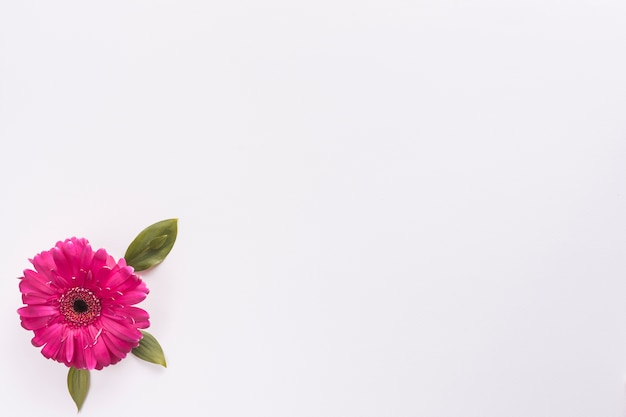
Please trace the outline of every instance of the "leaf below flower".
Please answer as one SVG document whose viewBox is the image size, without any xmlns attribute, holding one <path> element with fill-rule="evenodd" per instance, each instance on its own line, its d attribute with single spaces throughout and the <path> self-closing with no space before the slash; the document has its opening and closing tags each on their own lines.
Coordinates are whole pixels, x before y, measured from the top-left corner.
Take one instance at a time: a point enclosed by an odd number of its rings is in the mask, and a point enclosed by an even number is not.
<svg viewBox="0 0 626 417">
<path fill-rule="evenodd" d="M 71 367 L 68 372 L 67 381 L 68 389 L 71 396 L 77 407 L 77 411 L 80 412 L 90 388 L 90 374 L 89 370 L 82 369 L 78 369 Z"/>
<path fill-rule="evenodd" d="M 139 346 L 133 349 L 132 353 L 139 358 L 146 361 L 167 367 L 167 366 L 163 351 L 158 341 L 149 333 L 143 330 L 141 330 L 143 337 L 139 342 Z"/>
<path fill-rule="evenodd" d="M 129 246 L 124 257 L 127 264 L 133 267 L 137 271 L 142 271 L 150 268 L 162 262 L 170 252 L 176 240 L 177 234 L 177 219 L 169 219 L 161 221 L 149 226 L 139 233 Z"/>
</svg>

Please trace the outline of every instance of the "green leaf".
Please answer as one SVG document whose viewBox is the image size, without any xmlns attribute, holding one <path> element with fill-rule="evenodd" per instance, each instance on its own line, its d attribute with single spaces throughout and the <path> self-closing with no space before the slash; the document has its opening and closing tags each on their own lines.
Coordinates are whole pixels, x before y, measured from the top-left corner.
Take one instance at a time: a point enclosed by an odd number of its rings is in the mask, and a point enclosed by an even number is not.
<svg viewBox="0 0 626 417">
<path fill-rule="evenodd" d="M 143 330 L 140 331 L 143 333 L 143 338 L 139 341 L 139 346 L 133 349 L 132 352 L 134 355 L 146 361 L 167 367 L 167 366 L 163 351 L 160 345 L 154 336 L 147 332 Z"/>
<path fill-rule="evenodd" d="M 80 412 L 89 390 L 90 384 L 90 374 L 89 370 L 82 369 L 78 369 L 71 367 L 68 372 L 67 381 L 68 389 L 71 396 L 77 407 L 77 411 Z"/>
<path fill-rule="evenodd" d="M 162 235 L 151 240 L 149 245 L 151 250 L 157 250 L 161 248 L 165 243 L 167 239 L 168 235 Z"/>
<path fill-rule="evenodd" d="M 137 271 L 143 271 L 161 263 L 170 252 L 175 242 L 177 235 L 177 218 L 159 221 L 141 231 L 128 247 L 124 257 L 128 265 L 132 266 Z"/>
</svg>

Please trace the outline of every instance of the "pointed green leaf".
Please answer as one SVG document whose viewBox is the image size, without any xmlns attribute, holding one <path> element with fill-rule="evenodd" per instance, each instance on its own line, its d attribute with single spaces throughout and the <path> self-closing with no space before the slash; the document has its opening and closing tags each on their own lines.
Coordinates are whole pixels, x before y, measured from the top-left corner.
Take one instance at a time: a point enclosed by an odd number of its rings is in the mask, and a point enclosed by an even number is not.
<svg viewBox="0 0 626 417">
<path fill-rule="evenodd" d="M 132 352 L 134 355 L 146 361 L 167 367 L 167 366 L 163 351 L 161 347 L 156 338 L 146 331 L 142 330 L 143 336 L 139 343 L 139 346 L 133 349 Z"/>
<path fill-rule="evenodd" d="M 171 250 L 175 242 L 177 235 L 177 219 L 168 219 L 156 223 L 148 227 L 139 233 L 129 246 L 124 257 L 128 265 L 132 266 L 137 271 L 142 271 L 150 268 L 162 262 Z"/>
<path fill-rule="evenodd" d="M 165 243 L 167 240 L 168 235 L 162 235 L 151 240 L 149 244 L 151 250 L 157 250 L 161 248 Z"/>
<path fill-rule="evenodd" d="M 68 372 L 67 381 L 68 389 L 71 396 L 77 407 L 77 411 L 80 412 L 89 390 L 90 384 L 90 374 L 89 370 L 82 369 L 78 369 L 71 367 Z"/>
</svg>

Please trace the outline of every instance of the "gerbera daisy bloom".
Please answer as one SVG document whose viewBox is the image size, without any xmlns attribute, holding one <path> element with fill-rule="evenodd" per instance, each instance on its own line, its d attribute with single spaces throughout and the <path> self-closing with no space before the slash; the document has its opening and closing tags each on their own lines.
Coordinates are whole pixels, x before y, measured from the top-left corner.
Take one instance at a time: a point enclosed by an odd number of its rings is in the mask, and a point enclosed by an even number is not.
<svg viewBox="0 0 626 417">
<path fill-rule="evenodd" d="M 145 299 L 149 291 L 145 284 L 123 258 L 117 262 L 103 249 L 94 252 L 86 239 L 74 237 L 58 243 L 51 250 L 42 252 L 30 260 L 35 270 L 26 269 L 19 285 L 24 306 L 18 310 L 23 328 L 34 331 L 33 346 L 42 347 L 42 353 L 45 357 L 78 369 L 99 369 L 118 362 L 137 346 L 142 336 L 140 329 L 149 327 L 149 315 L 142 309 L 132 306 Z"/>
</svg>

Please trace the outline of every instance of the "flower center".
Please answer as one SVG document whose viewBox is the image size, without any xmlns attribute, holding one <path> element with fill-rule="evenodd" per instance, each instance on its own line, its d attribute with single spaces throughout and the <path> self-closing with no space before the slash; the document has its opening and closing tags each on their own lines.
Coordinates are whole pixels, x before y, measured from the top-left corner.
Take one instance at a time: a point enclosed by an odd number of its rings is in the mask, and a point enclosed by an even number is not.
<svg viewBox="0 0 626 417">
<path fill-rule="evenodd" d="M 89 307 L 87 303 L 84 300 L 80 299 L 76 299 L 73 304 L 73 308 L 76 313 L 83 313 L 87 311 L 88 311 Z"/>
<path fill-rule="evenodd" d="M 77 327 L 85 326 L 92 323 L 95 319 L 99 317 L 101 310 L 101 302 L 92 292 L 84 288 L 75 287 L 63 294 L 59 300 L 60 312 L 68 324 Z"/>
</svg>

